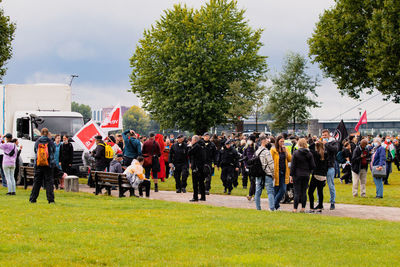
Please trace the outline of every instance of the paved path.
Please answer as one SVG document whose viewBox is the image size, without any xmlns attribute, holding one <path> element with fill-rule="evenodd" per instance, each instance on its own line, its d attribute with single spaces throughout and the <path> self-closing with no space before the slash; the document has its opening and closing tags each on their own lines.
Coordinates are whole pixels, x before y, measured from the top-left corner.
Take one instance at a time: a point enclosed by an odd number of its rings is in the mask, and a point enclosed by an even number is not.
<svg viewBox="0 0 400 267">
<path fill-rule="evenodd" d="M 372 219 L 394 221 L 400 221 L 400 208 L 360 205 L 342 204 L 336 204 L 336 208 L 333 212 L 329 210 L 329 204 L 324 204 L 325 210 L 321 211 L 323 215 L 343 217 L 348 217 L 364 219 Z M 212 194 L 207 197 L 207 202 L 197 202 L 192 204 L 197 205 L 209 205 L 221 207 L 255 209 L 255 205 L 254 201 L 248 201 L 244 196 L 238 196 L 216 195 Z M 156 193 L 152 190 L 150 194 L 150 199 L 154 199 L 175 202 L 190 203 L 189 201 L 193 195 L 191 192 L 178 194 L 173 191 L 160 191 Z M 94 189 L 90 188 L 86 185 L 80 185 L 80 192 L 94 193 Z M 293 208 L 293 204 L 281 204 L 281 209 L 284 211 L 291 211 Z M 261 205 L 263 210 L 267 210 L 268 204 L 266 199 L 261 199 Z M 112 195 L 117 197 L 117 191 L 113 190 Z"/>
</svg>

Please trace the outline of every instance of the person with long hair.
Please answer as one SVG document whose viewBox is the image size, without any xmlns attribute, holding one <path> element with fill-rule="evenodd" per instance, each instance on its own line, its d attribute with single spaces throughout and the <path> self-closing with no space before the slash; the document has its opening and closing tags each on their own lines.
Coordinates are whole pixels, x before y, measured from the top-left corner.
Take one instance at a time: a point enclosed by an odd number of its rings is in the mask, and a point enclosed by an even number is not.
<svg viewBox="0 0 400 267">
<path fill-rule="evenodd" d="M 290 171 L 289 170 L 289 163 L 292 159 L 292 155 L 286 148 L 284 144 L 285 140 L 283 136 L 278 136 L 275 143 L 275 147 L 271 147 L 271 152 L 274 162 L 274 169 L 275 185 L 274 189 L 275 193 L 275 208 L 277 211 L 280 207 L 280 202 L 286 191 L 286 186 L 289 182 Z"/>
<path fill-rule="evenodd" d="M 256 143 L 256 137 L 255 135 L 251 135 L 244 149 L 244 153 L 243 154 L 245 159 L 244 164 L 247 171 L 249 169 L 248 162 L 250 160 L 255 156 L 255 152 L 257 151 L 258 147 Z M 247 197 L 247 198 L 250 202 L 253 197 L 254 197 L 256 189 L 256 177 L 252 176 L 248 171 L 249 175 L 250 183 L 249 193 Z"/>
<path fill-rule="evenodd" d="M 298 142 L 299 149 L 294 152 L 292 161 L 291 165 L 290 178 L 293 182 L 294 188 L 294 207 L 293 212 L 297 212 L 298 205 L 300 202 L 302 207 L 300 211 L 304 214 L 307 200 L 307 190 L 311 172 L 315 169 L 315 163 L 312 155 L 308 148 L 308 144 L 306 138 L 301 138 Z"/>
<path fill-rule="evenodd" d="M 313 155 L 313 157 L 315 164 L 315 168 L 312 174 L 308 192 L 309 199 L 310 203 L 310 207 L 311 211 L 321 212 L 323 208 L 323 200 L 324 196 L 323 193 L 323 189 L 326 184 L 326 177 L 328 169 L 327 153 L 325 150 L 324 144 L 320 141 L 315 141 L 317 142 L 309 146 L 310 150 Z M 314 207 L 314 195 L 315 189 L 317 189 L 318 197 L 318 203 L 317 207 Z"/>
</svg>

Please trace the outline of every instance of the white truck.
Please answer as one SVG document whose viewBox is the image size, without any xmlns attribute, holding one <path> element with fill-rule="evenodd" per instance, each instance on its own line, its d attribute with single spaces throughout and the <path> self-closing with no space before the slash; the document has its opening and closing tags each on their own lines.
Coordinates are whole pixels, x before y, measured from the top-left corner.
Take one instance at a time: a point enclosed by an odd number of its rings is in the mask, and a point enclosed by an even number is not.
<svg viewBox="0 0 400 267">
<path fill-rule="evenodd" d="M 14 138 L 19 138 L 19 144 L 23 146 L 21 157 L 24 165 L 32 165 L 34 161 L 34 146 L 35 142 L 40 136 L 40 130 L 47 127 L 54 137 L 55 134 L 67 135 L 71 137 L 85 125 L 81 113 L 71 112 L 71 87 L 66 84 L 9 84 L 7 85 L 0 85 L 0 111 L 1 116 L 0 131 L 3 135 L 10 132 Z M 78 174 L 80 165 L 82 165 L 82 158 L 83 149 L 78 147 L 76 143 L 72 143 L 74 148 L 74 155 L 73 168 Z"/>
</svg>

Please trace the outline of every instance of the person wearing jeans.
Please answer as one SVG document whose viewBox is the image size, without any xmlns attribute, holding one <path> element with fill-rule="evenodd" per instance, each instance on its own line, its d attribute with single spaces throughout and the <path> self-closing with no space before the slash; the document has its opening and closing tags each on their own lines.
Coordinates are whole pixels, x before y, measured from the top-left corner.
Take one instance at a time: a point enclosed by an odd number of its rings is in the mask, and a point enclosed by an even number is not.
<svg viewBox="0 0 400 267">
<path fill-rule="evenodd" d="M 327 177 L 327 181 L 330 193 L 330 204 L 331 202 L 330 210 L 334 210 L 335 208 L 335 200 L 336 194 L 334 180 L 335 173 L 335 169 L 334 167 L 335 163 L 336 155 L 339 149 L 340 144 L 341 143 L 330 137 L 330 132 L 326 129 L 322 131 L 322 137 L 326 152 L 327 152 L 328 166 Z"/>
<path fill-rule="evenodd" d="M 5 135 L 5 139 L 6 143 L 3 143 L 3 139 L 1 139 L 0 148 L 4 153 L 2 165 L 4 173 L 4 175 L 2 179 L 7 181 L 7 185 L 8 191 L 7 195 L 15 195 L 16 189 L 16 183 L 14 177 L 15 168 L 16 160 L 18 152 L 16 145 L 12 141 L 12 135 L 8 133 L 8 134 Z"/>
<path fill-rule="evenodd" d="M 254 156 L 258 156 L 261 162 L 262 167 L 266 175 L 261 177 L 256 177 L 255 201 L 257 210 L 261 210 L 260 199 L 262 193 L 263 185 L 263 181 L 267 191 L 268 196 L 269 208 L 271 211 L 275 211 L 275 196 L 273 179 L 274 171 L 274 162 L 272 156 L 270 152 L 266 147 L 268 140 L 265 136 L 261 136 L 260 139 L 261 145 L 256 152 Z"/>
<path fill-rule="evenodd" d="M 292 159 L 291 153 L 287 150 L 284 144 L 284 136 L 280 136 L 276 138 L 275 147 L 271 148 L 271 154 L 273 158 L 274 164 L 274 168 L 275 188 L 274 186 L 275 193 L 275 197 L 274 201 L 275 205 L 275 209 L 280 209 L 280 202 L 286 191 L 286 186 L 289 182 L 289 176 L 290 172 L 289 169 L 288 164 Z"/>
<path fill-rule="evenodd" d="M 374 151 L 371 164 L 371 169 L 372 169 L 377 166 L 377 170 L 382 170 L 383 167 L 386 167 L 386 152 L 385 148 L 381 146 L 381 139 L 379 138 L 375 138 L 374 141 Z M 383 198 L 383 178 L 381 177 L 377 177 L 373 175 L 373 179 L 376 186 L 376 198 Z"/>
</svg>

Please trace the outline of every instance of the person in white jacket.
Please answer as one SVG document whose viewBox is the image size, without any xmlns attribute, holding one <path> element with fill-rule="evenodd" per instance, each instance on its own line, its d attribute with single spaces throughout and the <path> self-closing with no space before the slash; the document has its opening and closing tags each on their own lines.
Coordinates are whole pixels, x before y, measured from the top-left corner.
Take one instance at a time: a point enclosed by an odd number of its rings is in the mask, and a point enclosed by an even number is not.
<svg viewBox="0 0 400 267">
<path fill-rule="evenodd" d="M 256 177 L 256 181 L 255 200 L 257 210 L 261 210 L 260 199 L 262 192 L 263 186 L 264 184 L 267 191 L 270 211 L 275 211 L 275 205 L 274 198 L 275 200 L 274 181 L 274 161 L 270 152 L 266 147 L 269 141 L 266 136 L 261 136 L 259 140 L 261 144 L 257 151 L 256 150 L 255 156 L 259 157 L 263 169 L 265 174 L 263 177 Z"/>
</svg>

